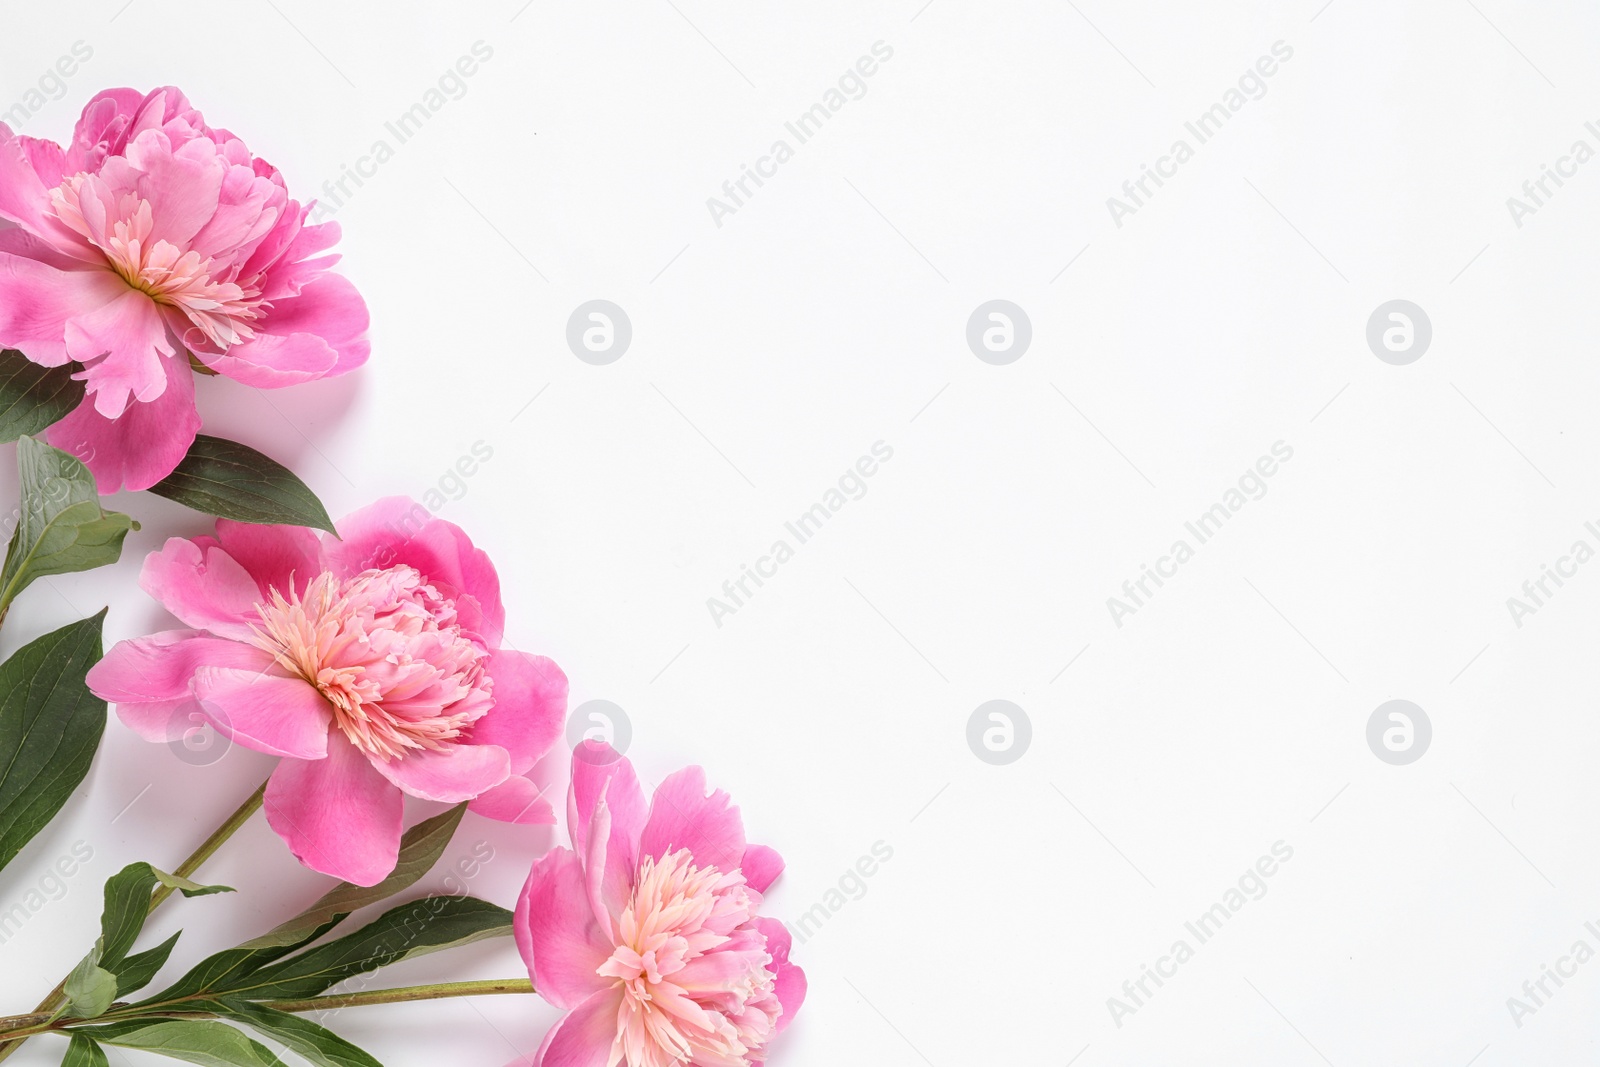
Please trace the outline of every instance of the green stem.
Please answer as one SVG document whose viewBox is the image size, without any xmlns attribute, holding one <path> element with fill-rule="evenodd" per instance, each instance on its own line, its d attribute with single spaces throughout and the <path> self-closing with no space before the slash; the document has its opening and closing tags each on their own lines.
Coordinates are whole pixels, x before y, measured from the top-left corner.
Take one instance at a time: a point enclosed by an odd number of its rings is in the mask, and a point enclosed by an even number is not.
<svg viewBox="0 0 1600 1067">
<path fill-rule="evenodd" d="M 370 1005 L 407 1003 L 425 1000 L 475 996 L 535 993 L 534 986 L 526 978 L 429 984 L 315 997 L 296 1000 L 260 1001 L 260 1005 L 289 1013 L 307 1013 Z M 70 1031 L 74 1026 L 95 1025 L 146 1018 L 210 1017 L 210 1013 L 200 1010 L 185 1010 L 185 1004 L 207 1000 L 208 994 L 202 993 L 166 1002 L 112 1010 L 94 1019 L 58 1018 L 47 1012 L 0 1018 L 0 1035 L 15 1047 L 28 1037 L 44 1033 Z"/>
<path fill-rule="evenodd" d="M 370 1005 L 405 1003 L 423 1000 L 505 994 L 528 994 L 536 992 L 530 980 L 513 979 L 429 984 L 344 994 L 337 994 L 297 1000 L 265 1001 L 265 1006 L 292 1013 L 303 1013 Z"/>
<path fill-rule="evenodd" d="M 186 878 L 190 877 L 262 806 L 267 783 L 263 784 L 248 798 L 185 860 L 171 873 Z M 26 1038 L 48 1030 L 49 1026 L 35 1026 L 31 1029 L 12 1031 L 2 1025 L 9 1020 L 0 1020 L 0 1061 L 7 1059 L 18 1049 Z M 64 989 L 66 980 L 64 977 L 45 999 L 41 1001 L 35 1011 L 49 1017 L 65 1003 Z M 152 896 L 147 914 L 152 913 L 176 891 L 167 885 L 159 885 Z"/>
</svg>

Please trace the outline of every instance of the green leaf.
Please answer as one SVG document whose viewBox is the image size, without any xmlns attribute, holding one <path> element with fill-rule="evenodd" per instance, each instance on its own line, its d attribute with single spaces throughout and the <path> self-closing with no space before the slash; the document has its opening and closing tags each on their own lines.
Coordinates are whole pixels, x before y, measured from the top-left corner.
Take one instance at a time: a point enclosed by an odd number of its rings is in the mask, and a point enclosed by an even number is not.
<svg viewBox="0 0 1600 1067">
<path fill-rule="evenodd" d="M 18 441 L 18 460 L 22 491 L 21 517 L 14 532 L 0 574 L 0 618 L 20 592 L 39 577 L 94 569 L 118 561 L 125 535 L 139 525 L 126 515 L 102 510 L 92 474 L 77 458 L 24 435 Z"/>
<path fill-rule="evenodd" d="M 86 776 L 106 723 L 106 704 L 93 695 L 84 684 L 87 671 L 102 657 L 101 632 L 105 611 L 90 618 L 64 627 L 23 646 L 0 669 L 0 868 L 4 867 L 58 812 Z"/>
<path fill-rule="evenodd" d="M 97 1043 L 82 1034 L 73 1034 L 65 1057 L 60 1067 L 109 1067 L 107 1056 Z"/>
<path fill-rule="evenodd" d="M 117 977 L 98 965 L 100 950 L 99 945 L 74 968 L 68 977 L 63 988 L 71 1013 L 78 1018 L 94 1018 L 104 1013 L 115 1000 L 117 992 Z"/>
<path fill-rule="evenodd" d="M 424 898 L 393 908 L 359 931 L 311 949 L 257 972 L 240 992 L 252 999 L 299 999 L 317 995 L 341 981 L 413 957 L 510 933 L 513 914 L 504 908 L 470 897 L 441 896 Z"/>
<path fill-rule="evenodd" d="M 161 955 L 142 954 L 132 958 L 128 956 L 149 914 L 152 893 L 157 883 L 177 889 L 188 897 L 234 891 L 227 886 L 204 886 L 159 870 L 147 863 L 139 862 L 128 865 L 106 882 L 98 963 L 118 978 L 118 993 L 123 994 L 142 988 L 166 960 L 176 936 L 163 947 L 151 951 Z"/>
<path fill-rule="evenodd" d="M 276 1055 L 238 1030 L 218 1021 L 182 1019 L 178 1020 L 137 1020 L 97 1027 L 87 1027 L 77 1032 L 105 1044 L 148 1051 L 205 1067 L 286 1067 Z"/>
<path fill-rule="evenodd" d="M 388 898 L 414 884 L 434 866 L 451 839 L 467 807 L 462 804 L 412 827 L 402 839 L 397 866 L 388 877 L 373 887 L 362 887 L 346 882 L 336 886 L 305 911 L 263 935 L 238 947 L 245 949 L 295 946 L 306 943 L 305 937 L 313 930 L 341 921 L 355 911 Z"/>
<path fill-rule="evenodd" d="M 19 351 L 0 349 L 0 443 L 16 441 L 22 435 L 39 433 L 71 412 L 85 396 L 85 384 L 71 377 L 80 369 L 75 363 L 49 369 L 34 363 Z"/>
<path fill-rule="evenodd" d="M 124 996 L 145 987 L 166 963 L 182 932 L 172 935 L 167 941 L 147 951 L 128 956 L 117 970 L 118 996 Z"/>
<path fill-rule="evenodd" d="M 252 448 L 223 439 L 200 434 L 176 469 L 149 491 L 209 515 L 250 523 L 296 525 L 337 532 L 322 503 L 308 487 L 287 468 Z"/>
<path fill-rule="evenodd" d="M 243 1000 L 227 999 L 203 1004 L 222 1018 L 245 1025 L 289 1048 L 317 1067 L 382 1067 L 381 1063 L 363 1050 L 309 1019 Z"/>
</svg>

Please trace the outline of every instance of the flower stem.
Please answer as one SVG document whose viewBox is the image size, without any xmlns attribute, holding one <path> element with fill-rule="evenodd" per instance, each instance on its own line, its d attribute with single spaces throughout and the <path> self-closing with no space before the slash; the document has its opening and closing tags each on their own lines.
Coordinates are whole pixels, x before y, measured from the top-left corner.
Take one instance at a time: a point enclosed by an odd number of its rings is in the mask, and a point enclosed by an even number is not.
<svg viewBox="0 0 1600 1067">
<path fill-rule="evenodd" d="M 263 784 L 248 798 L 185 860 L 173 870 L 173 874 L 186 878 L 193 874 L 262 806 L 267 783 Z M 47 1018 L 65 1003 L 64 989 L 67 978 L 63 978 L 35 1010 L 35 1014 L 43 1013 Z M 12 1055 L 27 1037 L 44 1030 L 36 1027 L 10 1040 L 0 1040 L 0 1062 Z M 159 885 L 152 896 L 147 915 L 154 912 L 175 890 L 167 885 Z M 19 1027 L 5 1027 L 4 1023 L 23 1017 L 14 1017 L 10 1020 L 0 1020 L 0 1038 Z"/>
<path fill-rule="evenodd" d="M 404 1003 L 434 999 L 505 994 L 527 994 L 535 992 L 531 981 L 524 979 L 512 979 L 429 984 L 315 997 L 297 1000 L 264 1001 L 265 1006 L 292 1013 L 302 1013 L 369 1005 Z"/>
</svg>

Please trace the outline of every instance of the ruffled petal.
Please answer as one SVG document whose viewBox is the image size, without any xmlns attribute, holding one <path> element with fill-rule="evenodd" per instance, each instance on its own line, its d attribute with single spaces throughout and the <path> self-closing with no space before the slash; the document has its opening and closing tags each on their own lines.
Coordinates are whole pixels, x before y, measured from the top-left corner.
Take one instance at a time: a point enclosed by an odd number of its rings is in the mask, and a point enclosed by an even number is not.
<svg viewBox="0 0 1600 1067">
<path fill-rule="evenodd" d="M 564 673 L 551 659 L 511 650 L 497 650 L 490 655 L 489 673 L 493 680 L 494 707 L 473 725 L 472 739 L 475 743 L 497 745 L 510 753 L 513 774 L 524 774 L 553 747 L 561 732 L 566 712 L 568 681 Z"/>
<path fill-rule="evenodd" d="M 86 684 L 101 699 L 115 704 L 119 719 L 146 740 L 164 743 L 178 738 L 194 725 L 188 713 L 199 710 L 190 689 L 195 673 L 203 665 L 262 670 L 271 664 L 271 657 L 255 647 L 195 630 L 161 632 L 144 638 L 119 642 L 87 673 Z"/>
<path fill-rule="evenodd" d="M 76 456 L 93 471 L 101 495 L 108 495 L 122 489 L 143 491 L 163 479 L 174 470 L 192 445 L 202 422 L 195 406 L 193 373 L 176 358 L 162 360 L 169 380 L 166 390 L 154 402 L 130 404 L 120 417 L 111 420 L 96 410 L 94 396 L 87 397 L 68 415 L 45 432 L 45 441 Z"/>
<path fill-rule="evenodd" d="M 640 842 L 640 857 L 658 858 L 677 849 L 689 849 L 698 865 L 728 870 L 738 866 L 746 851 L 746 840 L 739 810 L 724 791 L 708 792 L 704 770 L 699 767 L 689 767 L 675 773 L 662 782 L 654 794 L 649 817 Z"/>
<path fill-rule="evenodd" d="M 246 523 L 220 519 L 217 524 L 217 541 L 225 552 L 244 567 L 255 581 L 264 601 L 275 588 L 287 597 L 292 586 L 296 593 L 303 593 L 308 583 L 322 571 L 320 559 L 320 541 L 315 532 L 303 527 Z"/>
<path fill-rule="evenodd" d="M 256 337 L 229 349 L 225 355 L 207 360 L 212 369 L 246 384 L 269 389 L 348 372 L 365 363 L 371 350 L 367 335 L 370 322 L 366 304 L 353 284 L 341 275 L 323 274 L 297 294 L 274 302 L 270 313 L 256 324 Z"/>
<path fill-rule="evenodd" d="M 240 564 L 219 547 L 201 545 L 182 538 L 170 538 L 159 552 L 152 553 L 146 558 L 140 577 L 141 588 L 164 605 L 170 612 L 188 625 L 240 640 L 249 640 L 253 634 L 252 626 L 260 617 L 256 609 L 259 593 L 256 583 Z"/>
</svg>

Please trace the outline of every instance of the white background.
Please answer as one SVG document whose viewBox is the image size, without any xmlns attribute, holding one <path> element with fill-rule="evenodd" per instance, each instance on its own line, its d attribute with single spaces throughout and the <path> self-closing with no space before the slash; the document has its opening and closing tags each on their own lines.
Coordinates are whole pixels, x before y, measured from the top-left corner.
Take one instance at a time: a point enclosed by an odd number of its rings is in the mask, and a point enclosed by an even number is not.
<svg viewBox="0 0 1600 1067">
<path fill-rule="evenodd" d="M 1589 164 L 1518 228 L 1505 203 L 1600 119 L 1599 17 L 1577 0 L 1077 3 L 530 3 L 337 5 L 281 0 L 215 5 L 99 0 L 89 5 L 5 5 L 0 107 L 8 107 L 80 39 L 95 54 L 21 131 L 62 140 L 93 91 L 171 83 L 284 171 L 296 196 L 315 197 L 480 40 L 494 55 L 338 212 L 346 270 L 372 306 L 374 358 L 358 375 L 265 395 L 220 379 L 200 385 L 206 426 L 289 462 L 340 516 L 386 493 L 425 494 L 480 440 L 494 455 L 441 510 L 494 556 L 505 583 L 512 641 L 562 663 L 577 702 L 609 698 L 632 718 L 632 757 L 649 780 L 696 761 L 741 804 L 749 831 L 790 862 L 767 906 L 794 922 L 882 841 L 894 857 L 801 946 L 811 994 L 772 1065 L 1566 1064 L 1595 1059 L 1600 962 L 1590 962 L 1518 1027 L 1505 1003 L 1600 920 L 1595 637 L 1600 563 L 1591 563 L 1518 628 L 1505 603 L 1600 519 L 1594 279 L 1600 163 Z M 0 1007 L 26 1010 L 91 943 L 103 878 L 135 859 L 173 866 L 267 773 L 271 760 L 243 751 L 193 767 L 113 723 L 83 792 L 0 878 L 0 908 L 20 899 L 80 839 L 95 858 L 0 951 Z M 393 1065 L 498 1066 L 535 1048 L 556 1012 L 527 997 L 346 1011 L 330 1024 Z M 168 906 L 150 934 L 186 927 L 170 972 L 278 922 L 322 891 L 257 819 L 203 873 L 242 892 Z M 135 586 L 139 560 L 169 536 L 202 533 L 202 518 L 143 493 L 112 502 L 145 523 L 116 568 L 37 584 L 7 621 L 0 652 L 109 603 L 108 640 L 172 625 Z M 1295 450 L 1267 487 L 1120 629 L 1105 603 L 1280 440 Z M 705 605 L 880 439 L 894 458 L 736 614 L 715 625 Z M 1116 226 L 1106 204 L 1280 40 L 1294 56 L 1143 208 Z M 720 228 L 705 205 L 880 40 L 894 57 Z M 1112 998 L 1281 839 L 1294 857 L 1135 1014 L 1113 1021 Z M 472 891 L 507 906 L 550 837 L 468 817 L 449 855 L 495 849 Z M 1391 697 L 1416 701 L 1433 722 L 1432 747 L 1409 767 L 1381 763 L 1364 739 L 1369 714 Z M 965 344 L 967 316 L 994 297 L 1015 301 L 1032 319 L 1033 345 L 1010 366 L 981 363 Z M 567 350 L 566 318 L 593 297 L 625 307 L 635 335 L 619 362 L 592 367 Z M 1380 362 L 1363 336 L 1373 309 L 1401 297 L 1426 309 L 1433 345 L 1409 367 Z M 1034 736 L 1020 761 L 990 767 L 966 746 L 968 715 L 996 697 L 1024 707 Z M 396 967 L 393 983 L 521 975 L 514 947 L 503 941 Z M 56 1063 L 62 1048 L 38 1040 L 13 1063 Z"/>
</svg>

